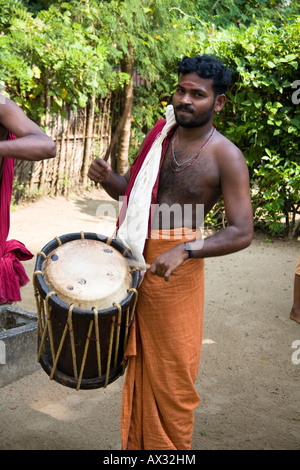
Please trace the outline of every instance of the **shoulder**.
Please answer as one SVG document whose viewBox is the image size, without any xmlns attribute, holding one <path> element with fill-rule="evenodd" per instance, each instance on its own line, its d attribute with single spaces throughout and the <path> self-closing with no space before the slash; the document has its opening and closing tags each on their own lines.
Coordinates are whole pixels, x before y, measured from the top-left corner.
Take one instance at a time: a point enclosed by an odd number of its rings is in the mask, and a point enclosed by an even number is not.
<svg viewBox="0 0 300 470">
<path fill-rule="evenodd" d="M 236 166 L 241 167 L 247 168 L 246 161 L 244 156 L 242 152 L 236 145 L 223 135 L 218 132 L 217 131 L 216 136 L 213 146 L 213 152 L 216 162 L 220 168 L 224 170 L 231 169 Z"/>
<path fill-rule="evenodd" d="M 214 161 L 217 167 L 222 186 L 226 184 L 230 186 L 240 184 L 248 184 L 249 178 L 249 170 L 244 156 L 241 150 L 232 142 L 227 138 L 218 132 L 217 132 L 212 151 L 214 157 Z"/>
<path fill-rule="evenodd" d="M 159 133 L 164 127 L 166 123 L 166 119 L 161 119 L 157 121 L 152 129 L 153 130 L 149 132 L 151 133 L 151 132 L 155 133 Z"/>
<path fill-rule="evenodd" d="M 167 120 L 163 119 L 159 119 L 154 126 L 148 133 L 145 137 L 143 142 L 142 143 L 141 148 L 139 154 L 140 154 L 142 150 L 149 150 L 149 146 L 151 146 L 154 141 L 158 135 L 159 135 L 163 128 Z"/>
<path fill-rule="evenodd" d="M 13 126 L 16 121 L 24 121 L 24 119 L 28 119 L 25 114 L 23 110 L 12 100 L 2 95 L 0 95 L 0 122 L 5 125 L 6 128 L 8 126 L 4 124 L 13 124 Z"/>
<path fill-rule="evenodd" d="M 18 105 L 12 100 L 0 94 L 0 114 L 5 113 L 18 109 L 20 109 Z"/>
<path fill-rule="evenodd" d="M 216 132 L 216 136 L 215 140 L 214 149 L 216 156 L 220 157 L 224 156 L 227 158 L 240 158 L 244 159 L 243 153 L 241 151 L 236 145 L 222 134 L 217 131 Z"/>
<path fill-rule="evenodd" d="M 158 121 L 157 121 L 153 128 L 150 131 L 146 136 L 142 144 L 138 154 L 136 158 L 131 167 L 131 176 L 133 176 L 139 170 L 151 147 L 156 138 L 164 127 L 166 120 L 162 119 Z"/>
</svg>

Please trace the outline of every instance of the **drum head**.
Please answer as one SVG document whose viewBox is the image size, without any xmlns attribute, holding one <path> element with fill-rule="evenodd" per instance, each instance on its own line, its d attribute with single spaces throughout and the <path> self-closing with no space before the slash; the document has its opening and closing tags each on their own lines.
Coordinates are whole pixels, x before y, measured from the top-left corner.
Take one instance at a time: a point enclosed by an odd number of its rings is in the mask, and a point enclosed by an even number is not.
<svg viewBox="0 0 300 470">
<path fill-rule="evenodd" d="M 43 269 L 44 279 L 50 290 L 56 292 L 57 297 L 68 305 L 72 304 L 79 309 L 90 310 L 95 307 L 98 310 L 104 309 L 112 307 L 113 303 L 119 303 L 126 298 L 128 294 L 127 290 L 131 287 L 131 276 L 129 268 L 124 258 L 121 253 L 111 246 L 99 240 L 83 239 L 71 241 L 60 246 L 50 253 L 43 264 Z"/>
</svg>

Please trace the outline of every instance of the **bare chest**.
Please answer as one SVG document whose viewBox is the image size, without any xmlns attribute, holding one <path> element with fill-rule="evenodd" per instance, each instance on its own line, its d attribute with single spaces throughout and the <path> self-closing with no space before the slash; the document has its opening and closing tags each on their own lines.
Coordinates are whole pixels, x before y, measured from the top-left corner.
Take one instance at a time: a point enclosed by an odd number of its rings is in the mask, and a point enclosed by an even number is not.
<svg viewBox="0 0 300 470">
<path fill-rule="evenodd" d="M 205 151 L 199 155 L 194 159 L 187 156 L 180 160 L 181 166 L 177 164 L 171 151 L 171 148 L 169 148 L 164 158 L 161 169 L 159 182 L 158 199 L 159 204 L 165 203 L 169 204 L 178 203 L 183 204 L 192 203 L 199 203 L 208 204 L 217 197 L 219 197 L 220 191 L 220 184 L 219 171 L 212 155 Z"/>
</svg>

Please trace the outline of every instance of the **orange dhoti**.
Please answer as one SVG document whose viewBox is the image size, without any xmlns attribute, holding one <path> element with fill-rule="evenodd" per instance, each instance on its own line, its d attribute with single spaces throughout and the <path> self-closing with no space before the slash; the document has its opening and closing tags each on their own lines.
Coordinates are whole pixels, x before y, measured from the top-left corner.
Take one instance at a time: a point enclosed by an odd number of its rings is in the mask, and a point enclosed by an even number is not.
<svg viewBox="0 0 300 470">
<path fill-rule="evenodd" d="M 177 269 L 167 282 L 162 278 L 147 272 L 139 290 L 135 324 L 132 325 L 126 353 L 128 364 L 123 393 L 121 427 L 122 449 L 133 450 L 190 450 L 194 419 L 193 413 L 200 399 L 194 385 L 199 366 L 202 338 L 204 293 L 204 260 L 192 258 L 186 261 Z M 178 233 L 173 231 L 171 240 L 152 236 L 147 242 L 146 253 L 146 262 L 151 264 L 159 254 L 186 240 L 191 240 L 190 234 L 178 240 Z"/>
<path fill-rule="evenodd" d="M 300 276 L 300 258 L 299 256 L 298 262 L 296 268 L 295 274 L 296 274 Z"/>
</svg>

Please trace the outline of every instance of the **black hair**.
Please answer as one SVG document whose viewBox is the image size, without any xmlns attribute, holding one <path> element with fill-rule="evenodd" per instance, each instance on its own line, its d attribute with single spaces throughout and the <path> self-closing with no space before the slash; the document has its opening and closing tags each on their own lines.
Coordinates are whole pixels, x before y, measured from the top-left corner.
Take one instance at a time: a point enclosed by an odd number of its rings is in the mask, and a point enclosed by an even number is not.
<svg viewBox="0 0 300 470">
<path fill-rule="evenodd" d="M 228 87 L 229 87 L 231 78 L 231 71 L 219 60 L 212 56 L 206 55 L 201 56 L 197 56 L 191 57 L 184 56 L 182 60 L 178 62 L 178 76 L 180 73 L 184 74 L 193 73 L 193 72 L 197 73 L 199 77 L 213 80 L 213 85 L 212 85 L 215 96 L 221 94 L 225 94 Z"/>
</svg>

